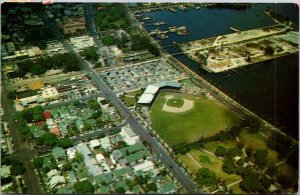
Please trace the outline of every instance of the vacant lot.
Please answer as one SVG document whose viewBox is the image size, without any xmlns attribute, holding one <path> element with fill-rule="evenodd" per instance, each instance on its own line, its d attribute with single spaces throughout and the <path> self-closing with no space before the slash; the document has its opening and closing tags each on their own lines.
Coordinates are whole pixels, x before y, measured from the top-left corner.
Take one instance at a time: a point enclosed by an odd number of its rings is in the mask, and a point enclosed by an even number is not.
<svg viewBox="0 0 300 195">
<path fill-rule="evenodd" d="M 239 124 L 240 118 L 234 113 L 229 110 L 223 105 L 216 101 L 203 97 L 197 97 L 190 95 L 186 95 L 177 93 L 169 92 L 160 93 L 158 97 L 152 106 L 151 111 L 151 116 L 153 127 L 157 132 L 170 146 L 174 146 L 181 143 L 190 143 L 196 141 L 201 137 L 206 137 L 214 135 L 220 131 L 231 127 Z M 194 101 L 194 107 L 190 110 L 185 112 L 179 113 L 172 113 L 161 110 L 166 101 L 165 96 L 169 96 L 167 95 L 171 95 L 175 98 L 182 98 Z"/>
</svg>

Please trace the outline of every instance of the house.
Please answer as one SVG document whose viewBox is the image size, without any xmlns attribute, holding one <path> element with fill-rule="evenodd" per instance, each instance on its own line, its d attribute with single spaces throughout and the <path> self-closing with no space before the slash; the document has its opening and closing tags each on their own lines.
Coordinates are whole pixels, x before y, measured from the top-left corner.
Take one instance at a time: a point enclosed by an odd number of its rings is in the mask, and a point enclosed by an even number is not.
<svg viewBox="0 0 300 195">
<path fill-rule="evenodd" d="M 54 158 L 58 163 L 65 160 L 66 159 L 66 155 L 64 149 L 61 147 L 56 147 L 52 149 L 52 154 Z M 61 166 L 59 165 L 58 165 L 59 167 Z M 61 165 L 62 167 L 62 164 Z"/>
<path fill-rule="evenodd" d="M 65 118 L 70 116 L 68 110 L 65 106 L 63 106 L 59 108 L 59 113 L 61 118 Z"/>
<path fill-rule="evenodd" d="M 167 182 L 169 183 L 164 184 L 159 190 L 159 193 L 166 194 L 175 193 L 177 189 L 175 184 L 173 183 Z"/>
<path fill-rule="evenodd" d="M 55 124 L 53 119 L 51 118 L 49 119 L 48 120 L 47 118 L 46 123 L 48 127 L 48 129 L 51 129 L 56 127 L 56 124 Z"/>
<path fill-rule="evenodd" d="M 70 160 L 74 159 L 76 155 L 76 151 L 75 147 L 71 147 L 67 149 L 66 148 L 66 152 L 69 160 Z"/>
<path fill-rule="evenodd" d="M 0 169 L 0 173 L 1 179 L 6 178 L 11 176 L 11 170 L 10 172 L 11 166 L 12 165 L 6 166 L 8 165 L 2 165 Z"/>
<path fill-rule="evenodd" d="M 112 146 L 111 147 L 111 143 L 109 137 L 103 137 L 105 138 L 101 138 L 100 141 L 101 147 L 105 150 L 110 150 Z"/>
<path fill-rule="evenodd" d="M 42 92 L 42 97 L 47 101 L 55 100 L 60 98 L 60 97 L 59 93 L 55 87 L 51 87 L 44 89 Z"/>
<path fill-rule="evenodd" d="M 93 46 L 95 45 L 94 42 L 93 37 L 87 36 L 81 36 L 77 37 L 74 37 L 70 38 L 70 43 L 75 47 L 80 50 L 80 49 L 84 49 L 84 48 Z"/>
<path fill-rule="evenodd" d="M 52 129 L 51 127 L 50 132 L 58 136 L 60 135 L 60 129 L 57 127 L 53 128 Z"/>
<path fill-rule="evenodd" d="M 65 178 L 62 176 L 61 176 L 55 175 L 57 176 L 53 176 L 49 182 L 48 185 L 49 185 L 51 189 L 59 187 L 61 185 L 66 183 Z"/>
<path fill-rule="evenodd" d="M 138 171 L 141 170 L 144 172 L 147 172 L 153 169 L 154 169 L 154 163 L 150 161 L 146 161 L 148 160 L 145 161 L 142 163 L 134 166 L 133 168 L 136 173 Z"/>
<path fill-rule="evenodd" d="M 100 143 L 99 140 L 95 139 L 93 140 L 92 140 L 88 143 L 90 143 L 90 147 L 93 149 L 95 149 L 96 147 L 96 149 L 100 147 Z"/>
<path fill-rule="evenodd" d="M 68 134 L 68 128 L 67 130 L 68 125 L 64 122 L 60 122 L 62 123 L 58 123 L 60 124 L 58 125 L 62 135 L 64 136 Z"/>
<path fill-rule="evenodd" d="M 122 136 L 124 141 L 129 145 L 133 145 L 140 141 L 138 136 L 133 132 L 129 125 L 125 125 L 127 126 L 123 126 L 121 129 L 121 132 L 119 134 Z"/>
<path fill-rule="evenodd" d="M 58 188 L 57 189 L 56 195 L 57 194 L 72 194 L 73 192 L 73 185 L 72 184 L 68 184 L 68 185 Z"/>
<path fill-rule="evenodd" d="M 70 171 L 70 173 L 69 171 L 66 178 L 68 182 L 69 183 L 73 184 L 77 182 L 77 179 L 75 174 L 74 171 Z"/>
<path fill-rule="evenodd" d="M 81 130 L 84 126 L 82 121 L 81 118 L 78 118 L 76 121 L 76 126 L 78 130 Z"/>
<path fill-rule="evenodd" d="M 45 119 L 50 119 L 51 117 L 51 112 L 47 110 L 43 112 L 43 115 Z"/>
<path fill-rule="evenodd" d="M 60 173 L 57 169 L 53 169 L 51 170 L 46 174 L 48 179 L 52 179 L 51 178 L 56 175 L 60 175 Z"/>
</svg>

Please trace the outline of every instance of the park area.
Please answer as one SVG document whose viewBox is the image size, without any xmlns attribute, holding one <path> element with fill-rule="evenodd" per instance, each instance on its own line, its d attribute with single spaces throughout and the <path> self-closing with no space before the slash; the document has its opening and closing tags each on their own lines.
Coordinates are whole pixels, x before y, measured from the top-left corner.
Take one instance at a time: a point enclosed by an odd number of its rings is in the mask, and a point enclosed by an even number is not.
<svg viewBox="0 0 300 195">
<path fill-rule="evenodd" d="M 150 113 L 154 130 L 168 143 L 171 147 L 183 143 L 191 143 L 197 141 L 199 138 L 212 136 L 216 134 L 221 130 L 225 130 L 234 126 L 238 126 L 240 122 L 240 118 L 223 105 L 215 100 L 204 97 L 188 95 L 171 92 L 161 92 L 158 96 L 151 108 L 151 113 Z M 180 106 L 183 104 L 183 100 L 193 103 L 193 107 L 181 113 Z M 176 108 L 173 110 L 180 110 L 178 113 L 164 110 L 162 109 L 166 105 Z"/>
</svg>

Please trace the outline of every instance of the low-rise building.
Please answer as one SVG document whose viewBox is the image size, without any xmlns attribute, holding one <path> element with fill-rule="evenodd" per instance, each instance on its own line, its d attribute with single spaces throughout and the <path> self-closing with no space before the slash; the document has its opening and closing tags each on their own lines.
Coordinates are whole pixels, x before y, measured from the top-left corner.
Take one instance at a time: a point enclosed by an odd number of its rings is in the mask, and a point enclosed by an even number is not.
<svg viewBox="0 0 300 195">
<path fill-rule="evenodd" d="M 70 38 L 70 43 L 76 48 L 80 50 L 81 49 L 85 49 L 83 48 L 94 46 L 95 44 L 93 38 L 94 37 L 86 36 L 82 36 L 78 37 L 74 37 Z"/>
<path fill-rule="evenodd" d="M 51 87 L 44 89 L 42 92 L 42 96 L 46 101 L 59 99 L 60 97 L 59 93 L 55 87 Z"/>
<path fill-rule="evenodd" d="M 129 145 L 133 145 L 140 141 L 139 137 L 136 135 L 130 127 L 128 124 L 127 126 L 123 126 L 121 129 L 121 132 L 119 133 L 122 137 L 125 142 Z"/>
</svg>

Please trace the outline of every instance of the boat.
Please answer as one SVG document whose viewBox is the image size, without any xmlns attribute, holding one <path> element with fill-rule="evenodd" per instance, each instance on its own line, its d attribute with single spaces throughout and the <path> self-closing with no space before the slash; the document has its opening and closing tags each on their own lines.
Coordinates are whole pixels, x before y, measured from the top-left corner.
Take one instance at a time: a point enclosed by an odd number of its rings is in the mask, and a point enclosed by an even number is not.
<svg viewBox="0 0 300 195">
<path fill-rule="evenodd" d="M 148 17 L 145 17 L 141 20 L 145 20 L 143 21 L 147 20 L 151 20 L 151 17 L 147 16 Z"/>
<path fill-rule="evenodd" d="M 171 12 L 176 13 L 177 12 L 176 9 L 172 8 L 170 8 L 170 11 L 173 11 Z"/>
</svg>

